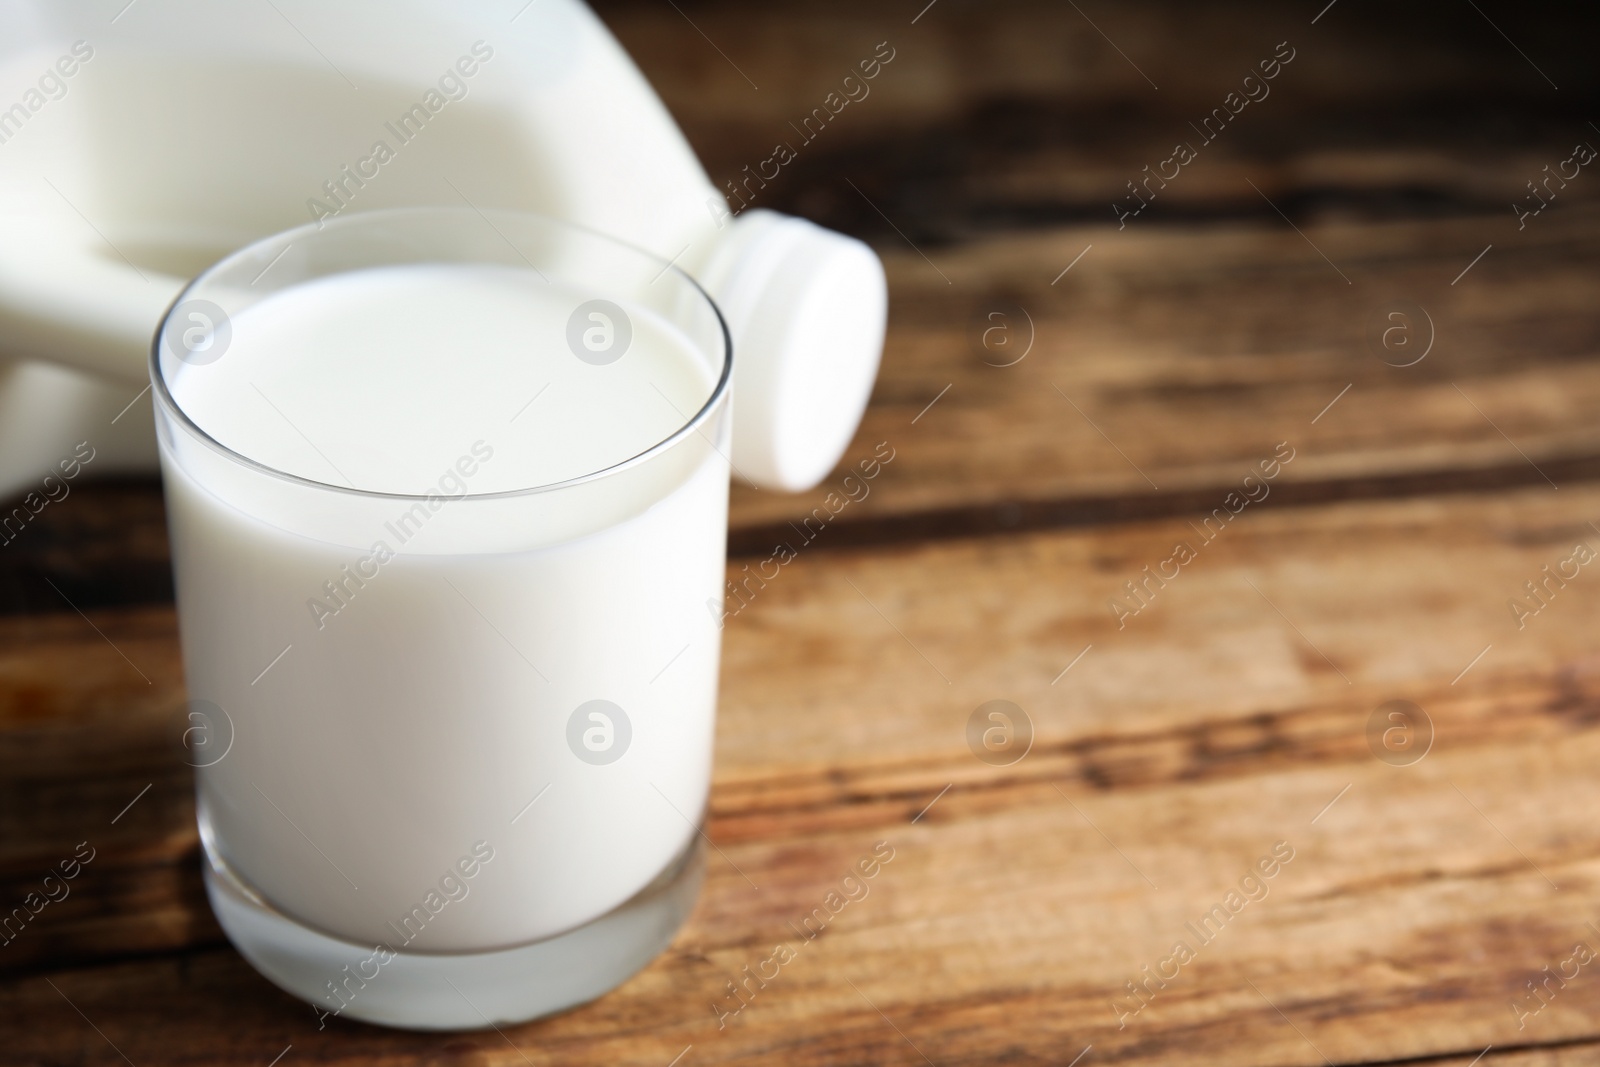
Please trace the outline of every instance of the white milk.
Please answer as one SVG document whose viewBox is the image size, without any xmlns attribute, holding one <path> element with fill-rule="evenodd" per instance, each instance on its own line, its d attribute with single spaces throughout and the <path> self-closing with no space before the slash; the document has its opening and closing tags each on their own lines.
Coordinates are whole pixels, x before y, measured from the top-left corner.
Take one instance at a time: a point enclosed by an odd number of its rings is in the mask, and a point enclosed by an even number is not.
<svg viewBox="0 0 1600 1067">
<path fill-rule="evenodd" d="M 728 475 L 725 419 L 700 427 L 687 465 L 645 464 L 573 489 L 481 499 L 591 474 L 640 454 L 680 429 L 711 397 L 716 377 L 688 339 L 655 313 L 629 306 L 633 340 L 620 360 L 601 366 L 578 360 L 566 343 L 568 318 L 585 295 L 503 267 L 412 266 L 357 271 L 283 289 L 234 317 L 230 345 L 215 363 L 179 366 L 168 382 L 176 402 L 203 432 L 262 465 L 308 480 L 386 493 L 435 495 L 432 504 L 303 487 L 222 460 L 182 432 L 163 431 L 163 458 L 189 697 L 221 706 L 235 731 L 227 756 L 198 772 L 202 830 L 212 854 L 281 913 L 337 937 L 421 954 L 501 949 L 569 930 L 608 912 L 645 886 L 695 835 L 709 785 L 720 635 L 707 608 L 722 587 Z M 568 743 L 570 717 L 590 700 L 610 700 L 626 713 L 632 737 L 614 763 L 587 763 Z M 471 856 L 474 876 L 442 878 Z M 606 732 L 583 720 L 605 755 Z M 583 495 L 602 482 L 612 496 Z"/>
</svg>

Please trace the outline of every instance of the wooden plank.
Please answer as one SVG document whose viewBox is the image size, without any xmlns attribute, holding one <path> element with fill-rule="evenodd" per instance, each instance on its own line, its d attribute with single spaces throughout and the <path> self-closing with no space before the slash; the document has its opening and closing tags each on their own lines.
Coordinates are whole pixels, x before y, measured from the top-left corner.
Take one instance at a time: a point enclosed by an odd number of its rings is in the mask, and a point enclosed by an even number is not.
<svg viewBox="0 0 1600 1067">
<path fill-rule="evenodd" d="M 1188 491 L 1235 484 L 1264 450 L 1285 439 L 1302 452 L 1283 479 L 1325 499 L 1355 480 L 1463 471 L 1502 485 L 1507 476 L 1545 484 L 1524 457 L 1593 478 L 1600 434 L 1589 414 L 1600 397 L 1600 334 L 1585 278 L 1600 220 L 1594 212 L 1496 249 L 1455 285 L 1451 283 L 1497 233 L 1480 220 L 1342 225 L 1308 230 L 1316 249 L 1286 224 L 1199 231 L 1087 229 L 973 242 L 925 261 L 912 252 L 890 252 L 893 327 L 873 404 L 848 455 L 869 456 L 878 441 L 889 441 L 897 457 L 863 502 L 842 508 L 837 524 L 965 511 L 971 523 L 997 523 L 1042 502 L 1081 502 L 1105 516 L 1147 494 L 1170 515 L 1208 507 Z M 771 537 L 823 501 L 823 488 L 798 500 L 738 487 L 734 515 Z M 1425 309 L 1413 341 L 1434 343 L 1420 363 L 1367 344 L 1364 332 L 1380 333 L 1397 293 Z M 1093 250 L 1058 284 L 1058 273 L 1089 245 Z M 996 323 L 990 351 L 978 343 L 985 321 Z M 1005 352 L 998 341 L 1006 336 L 1031 348 Z M 843 494 L 841 473 L 823 487 Z"/>
<path fill-rule="evenodd" d="M 1559 996 L 1520 1032 L 1507 1005 L 1524 981 L 1592 936 L 1582 922 L 1592 899 L 1594 837 L 1578 807 L 1593 801 L 1581 764 L 1595 757 L 1596 737 L 1586 731 L 1555 776 L 1538 746 L 1485 746 L 1445 755 L 1424 775 L 1405 775 L 1367 759 L 1315 773 L 1267 774 L 1214 786 L 1178 786 L 1106 797 L 1070 784 L 1012 796 L 1002 812 L 966 811 L 952 792 L 923 824 L 722 846 L 761 892 L 725 865 L 714 872 L 698 916 L 668 955 L 614 996 L 555 1020 L 507 1030 L 507 1037 L 538 1062 L 664 1062 L 692 1043 L 697 1062 L 734 1062 L 774 1053 L 786 1062 L 920 1062 L 905 1039 L 941 1064 L 989 1062 L 1004 1054 L 1064 1062 L 1087 1043 L 1114 1060 L 1137 1062 L 1303 1063 L 1363 1061 L 1531 1041 L 1569 1040 L 1594 1031 L 1593 997 Z M 16 1050 L 20 1059 L 95 1053 L 99 1042 L 56 998 L 65 995 L 136 1063 L 167 1047 L 224 1062 L 262 1062 L 290 1042 L 326 1061 L 358 1062 L 447 1050 L 517 1060 L 497 1035 L 422 1039 L 340 1022 L 319 1033 L 309 1010 L 276 993 L 227 952 L 54 975 L 21 980 L 0 993 L 0 1019 L 50 1019 Z M 1121 1031 L 1111 997 L 1156 962 L 1215 904 L 1281 832 L 1297 849 L 1262 901 L 1244 912 Z M 896 850 L 865 898 L 849 906 L 813 945 L 787 927 L 811 913 L 876 836 Z M 724 985 L 781 941 L 798 955 L 721 1030 L 712 1006 L 731 1007 Z M 1556 893 L 1448 784 L 1455 780 L 1564 890 Z M 1485 798 L 1482 783 L 1512 776 L 1535 787 L 1508 811 Z M 1305 824 L 1352 779 L 1354 786 L 1316 827 Z M 1566 798 L 1575 803 L 1552 823 L 1546 806 Z"/>
<path fill-rule="evenodd" d="M 892 326 L 873 404 L 839 471 L 813 493 L 789 495 L 734 488 L 732 547 L 736 554 L 765 556 L 778 541 L 798 542 L 806 516 L 829 520 L 817 546 L 1202 512 L 1280 440 L 1299 450 L 1278 491 L 1303 502 L 1451 488 L 1480 489 L 1600 477 L 1600 432 L 1590 414 L 1600 406 L 1600 335 L 1587 282 L 1600 225 L 1600 211 L 1577 214 L 1497 247 L 1454 286 L 1450 283 L 1484 246 L 1482 219 L 1311 227 L 1309 237 L 1358 284 L 1348 285 L 1302 237 L 1282 222 L 1217 230 L 1071 229 L 973 242 L 925 261 L 914 252 L 885 250 L 892 285 Z M 60 610 L 64 605 L 147 601 L 169 597 L 162 512 L 155 484 L 84 485 L 25 529 L 0 558 L 0 605 L 7 610 Z M 1433 318 L 1434 349 L 1415 367 L 1387 366 L 1362 337 L 1401 293 Z M 978 342 L 990 314 L 999 314 L 1015 344 L 1031 331 L 1033 347 L 1012 367 Z M 895 458 L 865 485 L 843 479 L 882 442 Z M 1090 244 L 1094 250 L 1055 285 L 1059 271 Z"/>
<path fill-rule="evenodd" d="M 1092 1042 L 1096 1056 L 1136 1062 L 1295 1063 L 1342 1062 L 1586 1039 L 1600 1010 L 1577 981 L 1519 1030 L 1509 1004 L 1526 982 L 1587 937 L 1600 840 L 1592 819 L 1600 681 L 1586 629 L 1600 591 L 1586 568 L 1519 631 L 1506 600 L 1584 539 L 1599 546 L 1600 489 L 1574 488 L 1305 510 L 1252 505 L 1121 630 L 1106 605 L 1124 581 L 1195 533 L 1182 521 L 801 557 L 730 622 L 711 834 L 743 876 L 717 856 L 698 913 L 669 954 L 614 996 L 556 1019 L 506 1031 L 531 1062 L 666 1062 L 691 1043 L 696 1063 L 775 1056 L 785 1062 L 922 1062 L 905 1038 L 941 1065 L 1010 1057 L 1064 1062 Z M 317 1034 L 311 1012 L 272 990 L 226 950 L 92 967 L 95 959 L 159 947 L 147 930 L 128 940 L 149 900 L 99 896 L 95 881 L 165 854 L 191 886 L 167 905 L 166 947 L 215 943 L 202 917 L 185 932 L 175 917 L 197 904 L 188 813 L 177 798 L 149 807 L 132 808 L 58 914 L 47 911 L 6 953 L 49 944 L 27 969 L 78 961 L 76 971 L 20 977 L 0 991 L 0 1029 L 28 1029 L 17 1060 L 116 1056 L 63 1002 L 63 993 L 136 1063 L 155 1056 L 263 1063 L 289 1043 L 327 1060 L 368 1061 L 426 1050 L 514 1062 L 522 1058 L 497 1035 L 419 1039 L 341 1023 Z M 6 782 L 33 765 L 32 791 L 57 786 L 54 801 L 8 827 L 8 879 L 113 816 L 112 795 L 77 795 L 91 762 L 73 758 L 70 726 L 94 722 L 145 768 L 127 781 L 157 778 L 161 693 L 175 677 L 170 622 L 157 611 L 96 613 L 95 623 L 154 680 L 146 687 L 83 621 L 57 620 L 34 640 L 81 667 L 39 673 L 59 680 L 28 721 L 8 713 Z M 1111 1000 L 1281 838 L 1297 855 L 1256 902 L 1121 1031 Z M 711 1006 L 741 968 L 765 958 L 878 839 L 896 850 L 878 880 L 721 1030 Z M 1018 702 L 1038 729 L 1031 752 L 1007 769 L 974 760 L 964 736 L 972 708 L 995 697 Z M 1373 708 L 1395 697 L 1417 701 L 1438 727 L 1432 751 L 1414 767 L 1376 761 L 1364 733 Z M 7 641 L 5 708 L 31 685 L 25 644 Z M 155 711 L 116 721 L 96 711 L 142 689 Z M 113 918 L 90 944 L 70 906 Z"/>
<path fill-rule="evenodd" d="M 937 4 L 863 5 L 840 1 L 768 4 L 758 20 L 736 2 L 681 3 L 676 10 L 640 0 L 604 0 L 594 5 L 706 155 L 733 141 L 746 151 L 764 150 L 886 40 L 896 55 L 862 102 L 848 105 L 830 136 L 863 143 L 962 119 L 992 100 L 1019 110 L 1038 100 L 1074 103 L 1103 144 L 1152 117 L 1196 118 L 1287 38 L 1298 54 L 1275 89 L 1301 109 L 1324 108 L 1333 116 L 1382 107 L 1386 121 L 1361 131 L 1369 144 L 1409 121 L 1439 140 L 1461 134 L 1429 121 L 1452 99 L 1560 114 L 1564 93 L 1582 94 L 1596 83 L 1596 71 L 1585 60 L 1576 15 L 1551 3 L 1534 4 L 1514 36 L 1564 88 L 1556 92 L 1477 16 L 1442 5 L 1379 10 L 1352 5 L 1311 25 L 1312 12 L 1248 2 L 1075 10 L 1046 0 L 1010 0 L 1003 4 L 938 0 Z M 1495 133 L 1502 143 L 1526 133 L 1509 124 Z M 1009 126 L 1013 145 L 1031 134 L 1021 123 Z M 1324 138 L 1345 132 L 1336 122 L 1317 132 Z"/>
<path fill-rule="evenodd" d="M 133 478 L 124 476 L 102 480 L 82 479 L 63 500 L 45 505 L 23 527 L 3 530 L 8 539 L 0 549 L 0 614 L 41 614 L 72 611 L 72 605 L 91 607 L 167 602 L 172 599 L 172 583 L 163 498 L 157 477 Z M 11 517 L 13 508 L 24 505 L 25 493 L 0 505 L 0 516 Z"/>
<path fill-rule="evenodd" d="M 1550 211 L 1519 230 L 1509 205 L 1590 127 L 1486 23 L 1439 34 L 1441 12 L 1345 9 L 1314 24 L 1301 12 L 1244 3 L 1097 15 L 1051 2 L 979 5 L 947 1 L 911 20 L 901 9 L 836 3 L 768 7 L 757 21 L 736 4 L 699 3 L 689 15 L 650 4 L 610 3 L 599 9 L 667 101 L 719 182 L 739 178 L 780 140 L 798 143 L 799 156 L 755 201 L 871 237 L 890 262 L 894 323 L 875 405 L 851 455 L 905 436 L 910 460 L 872 501 L 841 513 L 836 528 L 909 515 L 881 539 L 936 528 L 968 533 L 1057 520 L 1063 514 L 1128 515 L 1126 497 L 1176 485 L 1177 499 L 1145 501 L 1167 515 L 1193 506 L 1182 487 L 1213 484 L 1260 441 L 1240 438 L 1259 416 L 1307 419 L 1347 384 L 1368 395 L 1364 418 L 1318 431 L 1334 456 L 1297 472 L 1322 500 L 1409 473 L 1472 470 L 1484 485 L 1504 484 L 1521 457 L 1448 384 L 1508 402 L 1490 413 L 1524 449 L 1593 477 L 1596 454 L 1587 418 L 1595 380 L 1579 359 L 1595 351 L 1595 325 L 1573 271 L 1591 269 L 1597 183 L 1564 185 Z M 1112 226 L 1111 202 L 1219 99 L 1283 38 L 1297 49 L 1270 96 L 1247 110 L 1125 231 Z M 1440 353 L 1408 375 L 1380 364 L 1362 337 L 1397 298 L 1420 302 L 1437 321 Z M 792 125 L 882 40 L 895 52 L 866 98 L 847 106 L 817 139 L 800 143 Z M 738 490 L 734 498 L 735 547 L 760 548 L 820 502 Z M 1592 86 L 1598 72 L 1549 23 L 1531 45 L 1561 82 Z M 948 384 L 937 444 L 904 428 Z M 1052 392 L 1057 383 L 1150 478 L 1141 477 Z M 1000 371 L 1024 330 L 1017 306 L 1031 316 L 1040 343 L 1027 363 Z M 1004 311 L 1012 348 L 986 352 L 975 340 Z M 1463 288 L 1448 284 L 1491 241 L 1510 256 L 1483 263 Z M 1249 222 L 1225 229 L 1148 232 L 1160 225 L 1221 217 Z M 1490 107 L 1519 115 L 1486 144 L 1481 116 Z M 1282 208 L 1341 266 L 1332 269 L 1276 213 Z M 1390 227 L 1359 222 L 1431 215 L 1479 217 Z M 1055 287 L 1046 285 L 1091 244 L 1094 251 Z M 1582 399 L 1563 411 L 1549 399 L 1570 388 Z M 1339 293 L 1340 269 L 1356 283 Z"/>
<path fill-rule="evenodd" d="M 743 182 L 783 142 L 797 154 L 776 179 L 750 187 L 758 203 L 893 240 L 895 231 L 840 178 L 847 174 L 915 239 L 945 242 L 1002 227 L 1110 220 L 1110 201 L 1127 194 L 1124 183 L 1169 154 L 1175 141 L 1193 140 L 1207 157 L 1164 191 L 1158 215 L 1171 219 L 1254 215 L 1262 205 L 1240 178 L 1266 173 L 1284 181 L 1287 209 L 1360 217 L 1503 212 L 1557 151 L 1592 134 L 1580 101 L 1595 91 L 1596 74 L 1566 9 L 1523 20 L 1515 35 L 1540 64 L 1532 68 L 1475 12 L 1424 6 L 1399 11 L 1347 5 L 1316 23 L 1298 9 L 1251 3 L 1091 10 L 1042 1 L 994 5 L 942 0 L 914 23 L 898 5 L 774 4 L 754 20 L 737 4 L 706 3 L 676 10 L 643 2 L 605 3 L 599 9 L 678 118 L 718 184 Z M 1294 58 L 1210 145 L 1191 130 L 1277 50 Z M 846 87 L 855 95 L 821 131 L 800 128 L 806 115 Z M 895 57 L 868 84 L 845 87 L 842 80 L 878 50 Z M 1574 183 L 1559 196 L 1594 200 L 1593 184 Z"/>
</svg>

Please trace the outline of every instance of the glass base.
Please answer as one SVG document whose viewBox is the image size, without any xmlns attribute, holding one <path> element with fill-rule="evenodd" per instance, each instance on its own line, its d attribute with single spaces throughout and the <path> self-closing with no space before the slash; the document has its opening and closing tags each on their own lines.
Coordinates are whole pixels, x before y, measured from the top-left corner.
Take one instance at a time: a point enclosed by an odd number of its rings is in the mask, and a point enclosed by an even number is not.
<svg viewBox="0 0 1600 1067">
<path fill-rule="evenodd" d="M 213 911 L 232 944 L 264 976 L 284 990 L 312 1004 L 320 1016 L 344 1016 L 382 1025 L 417 1030 L 465 1030 L 522 1022 L 570 1008 L 596 998 L 625 981 L 666 948 L 694 905 L 706 868 L 699 835 L 644 889 L 614 910 L 564 934 L 508 949 L 458 954 L 394 953 L 386 962 L 372 961 L 378 972 L 363 981 L 356 969 L 374 956 L 373 946 L 339 939 L 307 927 L 271 908 L 223 864 L 208 860 L 204 865 L 204 880 Z"/>
</svg>

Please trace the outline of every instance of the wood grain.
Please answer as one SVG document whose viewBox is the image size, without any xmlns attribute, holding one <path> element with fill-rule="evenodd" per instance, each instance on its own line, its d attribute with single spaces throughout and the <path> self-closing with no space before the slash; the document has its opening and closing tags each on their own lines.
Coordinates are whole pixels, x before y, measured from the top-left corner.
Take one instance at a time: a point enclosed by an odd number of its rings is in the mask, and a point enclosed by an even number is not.
<svg viewBox="0 0 1600 1067">
<path fill-rule="evenodd" d="M 666 958 L 599 1004 L 506 1033 L 534 1062 L 665 1062 L 690 1043 L 698 1063 L 777 1055 L 785 1062 L 922 1062 L 877 1009 L 935 1062 L 1064 1061 L 1082 1047 L 1127 1062 L 1321 1063 L 1278 1008 L 1335 1062 L 1429 1055 L 1593 1034 L 1595 1006 L 1578 983 L 1518 1030 L 1509 999 L 1589 933 L 1600 841 L 1588 813 L 1600 799 L 1589 767 L 1600 754 L 1600 669 L 1583 624 L 1600 604 L 1600 586 L 1585 570 L 1519 632 L 1505 601 L 1593 529 L 1600 491 L 1544 489 L 1490 498 L 1247 511 L 1121 631 L 1105 604 L 1125 578 L 1193 532 L 1175 521 L 801 558 L 729 623 L 711 834 L 721 849 L 696 916 Z M 217 942 L 197 889 L 192 826 L 170 711 L 175 667 L 170 616 L 154 609 L 96 613 L 95 623 L 154 679 L 149 687 L 81 620 L 54 620 L 47 640 L 78 666 L 47 711 L 24 707 L 28 670 L 6 663 L 6 752 L 26 752 L 33 778 L 3 809 L 18 812 L 26 794 L 53 798 L 7 828 L 7 888 L 85 835 L 105 842 L 72 896 L 4 951 L 33 970 L 48 959 L 60 989 L 137 1063 L 170 1048 L 229 1062 L 263 1061 L 291 1042 L 329 1060 L 365 1061 L 424 1047 L 452 1057 L 520 1059 L 498 1035 L 419 1039 L 341 1023 L 318 1035 L 309 1011 L 269 988 Z M 1120 1031 L 1111 999 L 1279 839 L 1297 850 L 1270 890 Z M 741 967 L 765 957 L 879 839 L 896 849 L 879 879 L 722 1031 L 710 1006 Z M 974 706 L 999 696 L 1019 703 L 1038 729 L 1031 752 L 1011 768 L 986 767 L 967 750 L 963 727 Z M 1418 702 L 1439 731 L 1423 762 L 1399 768 L 1374 760 L 1363 731 L 1374 707 L 1396 697 Z M 58 1021 L 16 1051 L 17 1062 L 98 1053 L 93 1032 Z M 39 974 L 0 989 L 0 1019 L 70 1011 Z M 98 792 L 87 787 L 107 755 L 76 759 L 87 722 L 127 761 Z M 107 719 L 109 696 L 149 699 L 143 716 Z M 141 780 L 166 783 L 109 827 Z M 117 955 L 199 948 L 201 952 L 116 964 Z M 1086 643 L 1095 647 L 1058 683 L 1050 682 Z M 1451 681 L 1485 644 L 1494 645 L 1458 685 Z"/>
<path fill-rule="evenodd" d="M 1290 441 L 1301 456 L 1283 472 L 1284 494 L 1305 502 L 1593 479 L 1599 474 L 1600 331 L 1590 299 L 1600 212 L 1590 212 L 1496 248 L 1456 285 L 1450 282 L 1482 248 L 1483 220 L 1344 224 L 1308 234 L 1356 284 L 1349 284 L 1283 221 L 1223 230 L 1066 230 L 972 242 L 927 262 L 912 251 L 884 250 L 891 280 L 892 325 L 873 403 L 839 470 L 811 493 L 792 495 L 734 488 L 731 545 L 736 555 L 764 557 L 811 515 L 828 522 L 814 547 L 1206 512 L 1280 441 Z M 163 517 L 155 484 L 86 485 L 44 513 L 0 556 L 0 606 L 11 611 L 168 599 Z M 1368 342 L 1399 293 L 1432 317 L 1433 350 L 1415 366 L 1391 367 Z M 885 442 L 896 458 L 865 486 L 844 478 Z M 1089 244 L 1094 249 L 1054 286 L 1055 275 Z M 999 343 L 1023 344 L 1034 339 L 1019 363 Z M 1000 323 L 988 349 L 979 340 L 991 321 Z"/>
<path fill-rule="evenodd" d="M 1600 214 L 1576 228 L 1529 233 L 1525 243 L 1492 252 L 1455 286 L 1451 281 L 1485 245 L 1479 220 L 1311 228 L 1313 246 L 1283 223 L 1217 231 L 1082 230 L 970 243 L 926 262 L 913 253 L 889 253 L 893 323 L 874 402 L 849 456 L 869 456 L 876 441 L 890 441 L 898 456 L 863 503 L 844 509 L 839 524 L 944 509 L 990 510 L 1045 501 L 1115 500 L 1236 483 L 1276 442 L 1288 440 L 1305 453 L 1284 475 L 1287 482 L 1331 484 L 1353 478 L 1516 467 L 1528 482 L 1545 483 L 1534 463 L 1588 461 L 1600 452 L 1592 411 L 1600 398 L 1599 335 L 1586 280 Z M 1434 324 L 1433 350 L 1413 367 L 1367 343 L 1400 293 L 1423 308 Z M 742 488 L 734 493 L 739 521 L 775 530 L 822 501 L 823 488 L 799 501 Z M 1067 277 L 1052 285 L 1059 271 L 1090 245 L 1094 247 Z M 988 351 L 978 341 L 988 320 L 999 328 Z M 1021 361 L 999 343 L 1024 344 L 1034 340 Z M 1317 249 L 1350 275 L 1348 285 Z M 838 475 L 824 489 L 842 490 Z"/>
<path fill-rule="evenodd" d="M 729 581 L 744 582 L 781 540 L 800 552 L 727 620 L 707 886 L 670 951 L 609 996 L 548 1021 L 475 1033 L 424 1036 L 330 1020 L 263 981 L 225 942 L 203 897 L 163 513 L 153 480 L 83 483 L 0 551 L 0 907 L 14 907 L 83 842 L 97 851 L 70 888 L 0 948 L 0 1063 L 676 1064 L 1413 1063 L 1534 1067 L 1600 1062 L 1595 963 L 1539 1000 L 1529 989 L 1582 942 L 1599 951 L 1600 662 L 1592 636 L 1600 579 L 1588 565 L 1519 622 L 1509 603 L 1582 542 L 1600 550 L 1600 334 L 1593 303 L 1600 188 L 1587 173 L 1520 229 L 1509 205 L 1586 131 L 1599 74 L 1577 16 L 1558 5 L 1355 5 L 1204 5 L 944 1 L 884 4 L 605 0 L 596 6 L 656 85 L 719 183 L 759 160 L 881 40 L 896 59 L 758 199 L 872 241 L 891 277 L 891 328 L 878 388 L 847 465 L 886 443 L 895 458 L 846 506 L 843 467 L 812 494 L 734 491 Z M 1280 39 L 1299 50 L 1267 99 L 1254 106 L 1120 230 L 1110 204 Z M 996 767 L 968 747 L 974 709 L 997 698 L 1018 704 L 1034 732 L 1025 756 Z M 1414 701 L 1431 722 L 1431 747 L 1410 766 L 1378 759 L 1373 715 L 1392 700 Z M 1190 929 L 1280 840 L 1295 856 L 1207 944 Z M 1434 345 L 1413 367 L 1369 339 L 1401 299 L 1426 309 Z M 1295 457 L 1211 542 L 1195 528 L 1283 441 Z M 894 856 L 813 941 L 796 931 L 878 841 Z M 1182 541 L 1196 554 L 1133 615 L 1126 588 Z M 728 986 L 781 944 L 797 954 L 740 1009 Z M 1129 989 L 1180 940 L 1196 952 L 1141 1008 Z M 813 539 L 795 529 L 819 507 L 837 512 Z"/>
<path fill-rule="evenodd" d="M 598 8 L 652 80 L 719 184 L 742 177 L 784 141 L 799 157 L 758 194 L 758 202 L 892 240 L 896 231 L 840 179 L 849 175 L 912 239 L 940 244 L 1019 226 L 1111 221 L 1110 201 L 1127 195 L 1124 183 L 1169 154 L 1175 140 L 1197 140 L 1191 129 L 1285 41 L 1295 58 L 1205 152 L 1207 159 L 1166 190 L 1155 215 L 1168 221 L 1259 216 L 1262 205 L 1241 178 L 1268 175 L 1287 210 L 1323 218 L 1382 218 L 1503 213 L 1557 151 L 1593 134 L 1582 101 L 1597 85 L 1573 11 L 1551 4 L 1528 5 L 1510 35 L 1539 62 L 1531 67 L 1479 13 L 1444 2 L 1382 8 L 1347 3 L 1314 24 L 1298 8 L 1261 4 L 1078 6 L 1036 2 L 985 3 L 942 0 L 913 24 L 918 4 L 771 4 L 754 20 L 742 5 L 719 2 L 672 7 L 614 0 Z M 894 53 L 893 61 L 811 141 L 795 127 L 883 42 Z M 1593 202 L 1595 187 L 1575 181 L 1559 195 Z"/>
</svg>

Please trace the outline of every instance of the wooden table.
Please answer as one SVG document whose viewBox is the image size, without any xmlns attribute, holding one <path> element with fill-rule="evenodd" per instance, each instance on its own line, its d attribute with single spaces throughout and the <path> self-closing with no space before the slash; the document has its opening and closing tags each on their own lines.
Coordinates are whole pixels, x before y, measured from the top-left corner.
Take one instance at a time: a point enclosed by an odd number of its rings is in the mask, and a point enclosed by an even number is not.
<svg viewBox="0 0 1600 1067">
<path fill-rule="evenodd" d="M 695 915 L 654 965 L 593 1005 L 501 1032 L 425 1036 L 329 1021 L 267 984 L 227 946 L 202 896 L 161 503 L 153 482 L 85 483 L 0 556 L 0 905 L 16 905 L 84 841 L 95 855 L 78 880 L 0 952 L 0 1063 L 295 1064 L 1133 1063 L 1591 1063 L 1599 1061 L 1600 842 L 1600 661 L 1594 629 L 1600 568 L 1565 561 L 1600 547 L 1599 177 L 1585 169 L 1521 226 L 1510 205 L 1595 131 L 1593 35 L 1556 5 L 1532 18 L 1501 3 L 1377 11 L 1352 3 L 1180 5 L 901 3 L 613 4 L 602 8 L 722 182 L 755 165 L 884 41 L 895 56 L 756 201 L 864 235 L 885 257 L 893 300 L 885 366 L 850 463 L 886 446 L 895 458 L 727 624 L 708 880 Z M 843 479 L 803 495 L 735 490 L 730 576 L 760 563 Z M 1191 128 L 1282 43 L 1295 55 L 1211 143 Z M 1137 217 L 1126 184 L 1172 157 L 1174 140 L 1201 147 Z M 794 957 L 739 1000 L 728 989 L 782 946 Z M 863 888 L 843 879 L 873 849 L 892 857 Z M 1011 733 L 985 734 L 989 701 L 1011 701 Z"/>
</svg>

